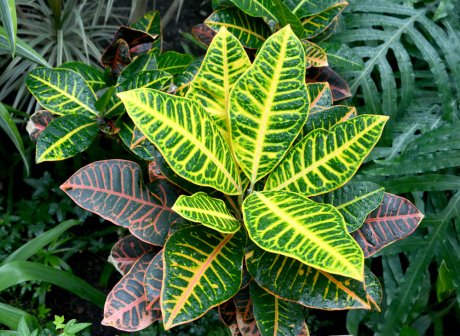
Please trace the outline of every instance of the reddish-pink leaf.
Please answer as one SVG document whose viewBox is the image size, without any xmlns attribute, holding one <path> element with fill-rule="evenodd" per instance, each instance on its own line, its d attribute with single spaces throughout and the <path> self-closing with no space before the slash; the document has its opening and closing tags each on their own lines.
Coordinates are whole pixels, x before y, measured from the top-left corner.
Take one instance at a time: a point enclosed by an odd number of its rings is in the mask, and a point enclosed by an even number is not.
<svg viewBox="0 0 460 336">
<path fill-rule="evenodd" d="M 147 299 L 147 310 L 154 310 L 161 311 L 160 300 L 161 289 L 162 285 L 163 271 L 163 261 L 162 259 L 163 255 L 163 251 L 161 250 L 150 263 L 146 271 L 144 279 L 144 287 Z"/>
<path fill-rule="evenodd" d="M 329 67 L 310 67 L 307 71 L 306 79 L 307 83 L 324 82 L 328 82 L 332 93 L 332 97 L 334 101 L 336 101 L 351 97 L 351 92 L 349 87 L 346 81 L 339 75 L 333 70 Z"/>
<path fill-rule="evenodd" d="M 144 329 L 161 318 L 161 313 L 155 310 L 147 311 L 147 298 L 145 294 L 143 283 L 146 270 L 155 256 L 154 252 L 147 252 L 139 258 L 128 273 L 119 281 L 108 295 L 104 308 L 104 318 L 101 323 L 107 326 L 111 326 L 123 331 L 132 332 Z"/>
<path fill-rule="evenodd" d="M 156 160 L 154 160 L 149 162 L 148 169 L 149 177 L 149 181 L 152 182 L 156 181 L 160 179 L 166 179 L 166 178 L 161 171 L 160 167 L 158 165 Z"/>
<path fill-rule="evenodd" d="M 145 242 L 155 245 L 163 245 L 169 230 L 170 225 L 178 216 L 167 206 L 173 203 L 169 194 L 170 190 L 163 186 L 156 188 L 154 196 L 142 182 L 140 165 L 130 161 L 120 160 L 106 160 L 95 162 L 80 169 L 62 185 L 61 189 L 69 195 L 78 205 L 87 210 L 93 212 L 117 225 L 128 228 L 133 235 Z"/>
<path fill-rule="evenodd" d="M 222 304 L 218 307 L 218 310 L 219 316 L 224 325 L 228 327 L 232 336 L 240 336 L 241 334 L 238 327 L 237 319 L 236 315 L 237 315 L 235 303 L 234 303 L 233 299 L 230 300 Z"/>
<path fill-rule="evenodd" d="M 128 235 L 117 242 L 113 247 L 109 256 L 109 260 L 120 273 L 124 275 L 128 272 L 137 260 L 145 253 L 151 251 L 155 249 L 158 250 L 155 246 L 144 242 L 138 239 L 132 235 Z"/>
<path fill-rule="evenodd" d="M 385 193 L 383 203 L 368 216 L 365 222 L 360 229 L 352 233 L 353 237 L 363 249 L 365 257 L 369 257 L 386 246 L 409 235 L 415 231 L 424 216 L 410 201 L 402 197 L 387 193 Z"/>
<path fill-rule="evenodd" d="M 193 27 L 192 28 L 192 35 L 205 46 L 209 46 L 212 40 L 216 34 L 216 32 L 206 25 L 204 24 L 199 24 Z"/>
<path fill-rule="evenodd" d="M 39 136 L 46 128 L 51 121 L 55 119 L 55 118 L 49 111 L 45 110 L 41 110 L 32 114 L 27 124 L 27 131 L 30 137 L 33 142 L 37 142 Z"/>
<path fill-rule="evenodd" d="M 240 331 L 243 336 L 255 336 L 260 334 L 253 312 L 252 302 L 249 291 L 249 287 L 246 287 L 238 292 L 233 298 L 236 308 L 236 318 L 238 327 Z"/>
</svg>

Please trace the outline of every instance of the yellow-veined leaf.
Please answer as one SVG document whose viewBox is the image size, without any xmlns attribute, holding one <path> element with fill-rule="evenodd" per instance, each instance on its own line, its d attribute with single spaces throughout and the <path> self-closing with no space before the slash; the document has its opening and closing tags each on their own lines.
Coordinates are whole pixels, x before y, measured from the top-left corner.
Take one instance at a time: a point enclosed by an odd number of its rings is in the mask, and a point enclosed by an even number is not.
<svg viewBox="0 0 460 336">
<path fill-rule="evenodd" d="M 325 51 L 320 47 L 314 43 L 311 42 L 307 40 L 301 40 L 302 43 L 305 51 L 306 59 L 306 66 L 307 68 L 312 66 L 315 67 L 319 67 L 328 66 L 327 55 Z"/>
<path fill-rule="evenodd" d="M 247 55 L 244 49 L 238 40 L 224 27 L 219 32 L 213 39 L 209 47 L 200 69 L 192 82 L 186 97 L 194 100 L 202 104 L 206 112 L 210 114 L 217 125 L 223 134 L 225 138 L 229 139 L 229 131 L 228 108 L 230 92 L 237 80 L 251 64 Z"/>
<path fill-rule="evenodd" d="M 332 97 L 332 93 L 330 89 L 329 83 L 325 82 L 307 83 L 306 87 L 309 95 L 310 103 L 310 113 L 309 117 L 325 108 L 331 107 L 333 103 Z M 308 124 L 308 119 L 307 122 Z"/>
<path fill-rule="evenodd" d="M 318 195 L 335 189 L 345 184 L 356 172 L 362 162 L 378 141 L 388 117 L 375 115 L 361 115 L 333 126 L 329 132 L 323 129 L 316 129 L 303 138 L 286 156 L 280 164 L 270 175 L 265 186 L 265 190 L 287 190 L 301 193 L 307 196 Z"/>
<path fill-rule="evenodd" d="M 244 233 L 240 231 L 235 234 L 223 234 L 206 227 L 197 226 L 190 228 L 185 228 L 174 233 L 167 242 L 164 249 L 164 270 L 163 285 L 161 295 L 161 306 L 165 329 L 169 329 L 177 325 L 189 322 L 200 317 L 210 309 L 228 300 L 236 294 L 241 284 L 242 276 L 242 263 L 245 241 Z"/>
<path fill-rule="evenodd" d="M 306 123 L 303 128 L 303 134 L 307 134 L 315 129 L 321 128 L 327 130 L 331 129 L 335 125 L 341 122 L 343 122 L 357 115 L 355 107 L 351 107 L 342 105 L 337 105 L 327 108 L 314 108 L 315 113 L 310 112 L 309 117 Z"/>
<path fill-rule="evenodd" d="M 310 39 L 317 36 L 328 28 L 348 4 L 349 3 L 345 1 L 341 1 L 319 13 L 303 18 L 301 22 L 305 30 L 305 38 Z"/>
<path fill-rule="evenodd" d="M 349 277 L 362 281 L 364 276 L 363 272 L 364 262 L 363 251 L 347 231 L 343 217 L 332 205 L 317 203 L 299 194 L 280 191 L 269 191 L 267 192 L 256 192 L 247 197 L 243 203 L 242 207 L 244 222 L 248 230 L 249 236 L 257 245 L 265 250 L 297 259 L 305 264 L 324 271 Z"/>
<path fill-rule="evenodd" d="M 305 57 L 302 45 L 299 40 L 288 26 L 270 37 L 263 46 L 253 64 L 237 82 L 230 96 L 230 114 L 232 143 L 237 161 L 243 171 L 249 177 L 251 186 L 270 172 L 281 160 L 299 133 L 307 118 L 309 102 L 304 81 L 305 73 Z"/>
<path fill-rule="evenodd" d="M 240 222 L 231 214 L 222 200 L 210 197 L 209 195 L 203 192 L 198 192 L 191 196 L 181 195 L 176 201 L 172 209 L 184 218 L 191 221 L 200 223 L 206 226 L 223 233 L 235 233 L 240 227 Z"/>
<path fill-rule="evenodd" d="M 138 89 L 118 94 L 125 106 L 130 117 L 145 136 L 156 146 L 170 166 L 178 175 L 194 183 L 199 185 L 212 187 L 224 193 L 234 195 L 241 194 L 238 172 L 228 145 L 209 115 L 205 112 L 199 104 L 189 99 L 170 95 L 156 90 L 146 89 Z"/>
</svg>

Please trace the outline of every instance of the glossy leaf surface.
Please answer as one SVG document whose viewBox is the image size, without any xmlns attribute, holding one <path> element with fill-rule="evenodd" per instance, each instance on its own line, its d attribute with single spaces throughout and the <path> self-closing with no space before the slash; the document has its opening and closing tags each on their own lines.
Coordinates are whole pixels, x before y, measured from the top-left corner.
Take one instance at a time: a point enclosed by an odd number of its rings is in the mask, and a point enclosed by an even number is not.
<svg viewBox="0 0 460 336">
<path fill-rule="evenodd" d="M 288 153 L 284 159 L 268 178 L 265 189 L 270 190 L 287 190 L 301 193 L 305 195 L 315 195 L 327 192 L 342 186 L 353 176 L 364 159 L 376 144 L 380 137 L 385 123 L 389 117 L 372 115 L 362 115 L 336 125 L 329 131 L 317 129 L 307 135 Z"/>
<path fill-rule="evenodd" d="M 363 250 L 365 257 L 369 257 L 389 244 L 401 239 L 411 234 L 418 226 L 424 216 L 409 200 L 389 193 L 385 193 L 383 203 L 374 211 L 369 215 L 361 228 L 353 233 L 353 236 Z"/>
<path fill-rule="evenodd" d="M 188 90 L 193 79 L 201 66 L 204 56 L 199 57 L 192 61 L 182 73 L 176 76 L 174 82 L 177 87 L 175 94 L 181 96 L 185 96 Z"/>
<path fill-rule="evenodd" d="M 348 4 L 349 3 L 345 1 L 341 1 L 326 9 L 320 13 L 311 15 L 302 19 L 301 22 L 305 30 L 305 38 L 310 39 L 317 36 L 328 28 L 332 24 L 334 19 L 339 15 Z"/>
<path fill-rule="evenodd" d="M 97 116 L 98 114 L 95 107 L 96 97 L 93 91 L 80 75 L 74 71 L 66 69 L 37 68 L 28 74 L 26 81 L 27 87 L 41 105 L 46 109 L 55 114 L 61 115 L 76 114 L 80 114 L 88 116 Z"/>
<path fill-rule="evenodd" d="M 144 160 L 149 161 L 154 160 L 155 151 L 156 151 L 155 147 L 139 129 L 134 124 L 127 116 L 120 121 L 120 129 L 118 133 L 119 137 L 127 148 L 138 157 Z"/>
<path fill-rule="evenodd" d="M 160 53 L 162 46 L 162 39 L 160 19 L 160 15 L 159 11 L 153 11 L 147 13 L 134 22 L 131 26 L 132 28 L 146 32 L 153 36 L 158 36 L 153 43 L 151 51 L 152 52 L 157 54 Z"/>
<path fill-rule="evenodd" d="M 171 167 L 178 175 L 196 184 L 212 187 L 225 193 L 234 195 L 241 193 L 238 173 L 227 143 L 220 133 L 217 127 L 199 104 L 188 99 L 169 95 L 155 90 L 143 89 L 138 89 L 118 94 L 124 103 L 129 115 L 136 125 L 158 149 Z"/>
<path fill-rule="evenodd" d="M 119 240 L 112 248 L 110 254 L 109 258 L 109 262 L 123 275 L 125 275 L 142 255 L 153 250 L 155 247 L 138 239 L 132 235 L 128 235 Z"/>
<path fill-rule="evenodd" d="M 324 11 L 339 2 L 343 2 L 340 0 L 317 0 L 313 1 L 309 0 L 282 0 L 294 14 L 300 18 L 314 15 Z"/>
<path fill-rule="evenodd" d="M 154 310 L 160 312 L 161 308 L 160 303 L 161 290 L 163 281 L 163 250 L 161 250 L 151 261 L 146 270 L 144 278 L 144 285 L 147 302 L 146 311 Z"/>
<path fill-rule="evenodd" d="M 36 155 L 36 162 L 39 163 L 45 161 L 53 161 L 62 160 L 74 156 L 88 148 L 98 133 L 98 126 L 97 121 L 84 115 L 65 115 L 51 121 L 47 128 L 41 133 L 37 140 Z"/>
<path fill-rule="evenodd" d="M 270 37 L 265 43 L 259 52 L 252 66 L 237 82 L 230 96 L 230 115 L 232 144 L 238 164 L 253 184 L 270 172 L 280 161 L 297 136 L 306 120 L 308 113 L 308 99 L 304 82 L 305 64 L 305 55 L 300 42 L 288 26 Z"/>
<path fill-rule="evenodd" d="M 315 83 L 316 82 L 328 82 L 332 93 L 333 100 L 336 101 L 351 97 L 351 92 L 349 87 L 346 81 L 342 77 L 329 67 L 323 67 L 318 68 L 314 67 L 309 68 L 306 79 L 307 82 Z"/>
<path fill-rule="evenodd" d="M 191 221 L 200 223 L 206 226 L 223 233 L 235 233 L 240 227 L 240 222 L 231 214 L 222 200 L 210 197 L 209 195 L 203 192 L 199 192 L 191 196 L 181 195 L 177 200 L 172 208 L 176 212 L 184 218 Z"/>
<path fill-rule="evenodd" d="M 155 54 L 148 52 L 150 53 L 140 55 L 127 66 L 123 70 L 118 78 L 117 83 L 121 83 L 130 77 L 143 72 L 144 71 L 158 70 L 157 60 Z"/>
<path fill-rule="evenodd" d="M 226 235 L 202 226 L 197 226 L 176 231 L 167 241 L 164 251 L 164 273 L 161 303 L 165 329 L 197 319 L 210 309 L 230 299 L 238 290 L 241 284 L 243 251 L 241 247 L 246 243 L 242 232 Z"/>
<path fill-rule="evenodd" d="M 249 59 L 244 49 L 237 39 L 223 27 L 213 39 L 199 70 L 191 84 L 192 85 L 185 96 L 202 104 L 206 112 L 210 114 L 213 120 L 218 126 L 225 138 L 229 139 L 229 126 L 228 109 L 230 92 L 238 79 L 250 65 Z"/>
<path fill-rule="evenodd" d="M 234 297 L 233 300 L 236 307 L 236 317 L 237 323 L 240 333 L 244 336 L 257 336 L 261 335 L 256 322 L 253 312 L 252 300 L 249 291 L 249 287 L 245 287 L 238 292 Z"/>
<path fill-rule="evenodd" d="M 149 190 L 143 185 L 140 166 L 133 162 L 122 160 L 107 160 L 95 162 L 82 168 L 69 178 L 61 187 L 78 205 L 87 210 L 95 213 L 103 218 L 121 226 L 129 228 L 132 234 L 143 241 L 162 246 L 170 226 L 176 216 L 164 201 L 165 195 L 153 196 Z M 160 192 L 167 193 L 166 189 Z"/>
<path fill-rule="evenodd" d="M 307 134 L 315 129 L 320 128 L 327 130 L 331 129 L 335 125 L 341 122 L 348 120 L 357 115 L 355 108 L 341 105 L 337 105 L 327 108 L 315 108 L 314 113 L 310 113 L 309 117 L 306 123 L 303 128 L 304 134 Z"/>
<path fill-rule="evenodd" d="M 301 41 L 303 45 L 306 56 L 306 66 L 307 68 L 312 66 L 315 67 L 323 67 L 328 65 L 327 56 L 325 51 L 320 47 L 314 43 L 307 40 L 301 40 Z"/>
<path fill-rule="evenodd" d="M 343 218 L 333 206 L 314 202 L 300 194 L 279 191 L 277 192 L 256 192 L 247 197 L 243 203 L 242 209 L 245 223 L 250 237 L 258 246 L 270 252 L 277 253 L 294 258 L 305 264 L 324 271 L 354 278 L 358 280 L 363 280 L 363 255 L 361 249 L 347 232 Z"/>
<path fill-rule="evenodd" d="M 193 36 L 200 42 L 205 46 L 210 46 L 211 42 L 216 34 L 217 33 L 205 24 L 199 24 L 195 26 L 193 26 L 191 31 Z"/>
<path fill-rule="evenodd" d="M 183 54 L 173 51 L 168 51 L 164 53 L 157 57 L 158 65 L 159 69 L 174 75 L 182 73 L 186 68 L 193 60 L 192 56 L 188 54 Z"/>
<path fill-rule="evenodd" d="M 309 117 L 310 117 L 322 110 L 331 107 L 333 103 L 332 97 L 332 93 L 330 89 L 329 83 L 325 82 L 320 82 L 316 83 L 307 83 L 306 87 L 309 95 L 310 103 L 310 113 Z"/>
<path fill-rule="evenodd" d="M 157 320 L 161 318 L 159 311 L 146 311 L 147 301 L 143 284 L 146 270 L 155 254 L 151 252 L 147 252 L 136 262 L 128 273 L 119 281 L 108 295 L 106 301 L 104 308 L 104 318 L 101 324 L 114 327 L 122 331 L 132 332 L 144 329 Z"/>
<path fill-rule="evenodd" d="M 74 71 L 81 75 L 85 81 L 95 92 L 100 90 L 106 87 L 106 83 L 104 77 L 104 73 L 98 69 L 82 62 L 67 62 L 58 67 L 61 68 L 68 69 Z"/>
<path fill-rule="evenodd" d="M 241 335 L 241 334 L 238 327 L 236 316 L 237 315 L 235 303 L 234 303 L 233 299 L 230 300 L 222 304 L 218 307 L 218 312 L 220 319 L 221 320 L 223 324 L 227 326 L 231 334 L 231 336 L 237 336 Z"/>
</svg>

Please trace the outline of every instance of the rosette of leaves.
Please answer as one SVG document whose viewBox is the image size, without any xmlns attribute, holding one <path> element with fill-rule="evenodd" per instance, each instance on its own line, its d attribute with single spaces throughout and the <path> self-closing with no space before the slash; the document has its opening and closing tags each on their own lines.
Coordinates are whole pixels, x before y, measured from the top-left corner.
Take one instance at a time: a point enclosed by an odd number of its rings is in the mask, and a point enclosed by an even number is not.
<svg viewBox="0 0 460 336">
<path fill-rule="evenodd" d="M 127 331 L 140 330 L 161 319 L 166 330 L 197 319 L 213 308 L 217 308 L 224 323 L 237 334 L 270 334 L 303 335 L 308 333 L 304 315 L 305 307 L 323 309 L 380 309 L 381 290 L 378 280 L 364 265 L 364 259 L 387 245 L 412 233 L 423 216 L 408 200 L 386 193 L 377 184 L 351 181 L 361 163 L 378 141 L 388 117 L 372 115 L 356 115 L 354 108 L 333 105 L 328 83 L 305 83 L 305 53 L 301 42 L 288 25 L 265 41 L 252 64 L 239 40 L 226 29 L 221 29 L 214 38 L 184 98 L 153 89 L 140 88 L 118 93 L 129 118 L 143 138 L 138 147 L 155 158 L 149 166 L 150 184 L 146 185 L 142 182 L 140 166 L 133 162 L 121 160 L 98 161 L 82 168 L 60 186 L 78 205 L 130 230 L 132 234 L 115 244 L 110 259 L 124 276 L 107 297 L 103 323 Z"/>
</svg>

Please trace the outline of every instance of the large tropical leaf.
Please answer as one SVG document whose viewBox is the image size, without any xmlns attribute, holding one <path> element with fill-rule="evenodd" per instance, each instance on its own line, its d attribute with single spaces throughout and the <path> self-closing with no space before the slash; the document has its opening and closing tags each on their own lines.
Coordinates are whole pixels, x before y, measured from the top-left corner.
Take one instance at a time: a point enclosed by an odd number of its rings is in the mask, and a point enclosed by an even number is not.
<svg viewBox="0 0 460 336">
<path fill-rule="evenodd" d="M 242 336 L 259 336 L 261 335 L 256 322 L 253 312 L 252 300 L 249 291 L 249 287 L 244 287 L 234 296 L 233 300 L 236 308 L 236 317 L 237 325 Z"/>
<path fill-rule="evenodd" d="M 307 68 L 312 66 L 315 67 L 320 67 L 327 66 L 328 64 L 326 52 L 320 47 L 314 43 L 311 42 L 307 40 L 301 40 L 302 43 L 305 51 L 306 57 L 306 66 Z"/>
<path fill-rule="evenodd" d="M 250 65 L 249 59 L 245 51 L 238 40 L 223 27 L 214 38 L 208 49 L 200 69 L 191 84 L 192 85 L 185 96 L 202 104 L 206 112 L 210 114 L 217 125 L 225 137 L 229 140 L 229 126 L 228 109 L 230 92 L 238 79 Z"/>
<path fill-rule="evenodd" d="M 194 222 L 200 223 L 206 226 L 223 233 L 235 233 L 240 227 L 240 222 L 231 214 L 222 200 L 210 197 L 209 195 L 203 192 L 199 192 L 191 196 L 181 195 L 177 200 L 172 208 L 176 212 L 184 218 Z"/>
<path fill-rule="evenodd" d="M 138 238 L 152 244 L 163 245 L 170 226 L 176 217 L 168 205 L 164 203 L 165 195 L 154 197 L 148 189 L 143 185 L 140 166 L 133 162 L 122 160 L 108 160 L 95 162 L 82 168 L 61 185 L 61 189 L 69 195 L 79 206 L 121 226 L 126 227 Z M 167 190 L 159 191 L 167 194 Z"/>
<path fill-rule="evenodd" d="M 66 69 L 59 69 L 39 68 L 30 72 L 26 80 L 26 84 L 28 88 L 41 105 L 48 110 L 58 115 L 79 114 L 90 116 L 97 116 L 98 114 L 95 106 L 96 100 L 96 96 L 90 87 L 79 74 L 72 70 Z"/>
<path fill-rule="evenodd" d="M 125 275 L 132 267 L 139 258 L 144 254 L 153 250 L 155 246 L 144 242 L 138 239 L 133 235 L 129 235 L 119 240 L 112 248 L 108 260 L 122 275 Z"/>
<path fill-rule="evenodd" d="M 307 134 L 315 129 L 320 128 L 327 130 L 331 129 L 335 125 L 339 123 L 347 120 L 356 116 L 356 108 L 342 105 L 336 105 L 328 108 L 315 108 L 314 113 L 310 113 L 309 117 L 306 123 L 303 128 L 303 133 Z"/>
<path fill-rule="evenodd" d="M 287 190 L 308 195 L 315 195 L 330 191 L 343 185 L 353 176 L 364 159 L 376 144 L 379 139 L 388 116 L 361 115 L 334 126 L 329 132 L 322 129 L 317 129 L 305 136 L 287 155 L 277 168 L 270 175 L 265 186 L 265 190 Z"/>
<path fill-rule="evenodd" d="M 383 201 L 379 208 L 378 208 L 368 216 L 363 226 L 358 230 L 353 233 L 353 236 L 363 250 L 366 257 L 369 257 L 387 245 L 396 241 L 404 238 L 412 233 L 418 226 L 424 216 L 411 202 L 404 198 L 387 193 L 386 192 Z"/>
<path fill-rule="evenodd" d="M 350 277 L 362 281 L 364 277 L 363 270 L 364 265 L 363 255 L 361 249 L 347 232 L 344 220 L 340 213 L 332 205 L 317 203 L 299 194 L 281 191 L 270 191 L 268 192 L 256 192 L 247 197 L 242 206 L 244 222 L 248 230 L 249 236 L 258 246 L 268 251 L 294 258 L 305 264 L 324 271 Z"/>
<path fill-rule="evenodd" d="M 164 53 L 157 57 L 158 65 L 159 69 L 174 75 L 182 73 L 186 68 L 193 60 L 193 56 L 187 54 L 183 54 L 173 51 L 168 51 Z"/>
<path fill-rule="evenodd" d="M 131 91 L 120 93 L 119 96 L 125 105 L 129 115 L 136 125 L 153 144 L 157 147 L 173 170 L 182 177 L 198 185 L 209 186 L 228 194 L 236 195 L 241 193 L 237 168 L 234 162 L 228 145 L 209 115 L 207 115 L 199 104 L 188 99 L 169 95 L 155 90 L 143 89 L 137 89 Z"/>
<path fill-rule="evenodd" d="M 301 43 L 288 26 L 270 37 L 265 43 L 259 52 L 252 66 L 237 82 L 230 96 L 230 113 L 232 145 L 238 162 L 243 171 L 249 178 L 252 185 L 270 172 L 280 161 L 299 133 L 307 118 L 309 104 L 304 81 L 305 71 L 305 56 Z"/>
<path fill-rule="evenodd" d="M 155 159 L 155 155 L 156 151 L 155 147 L 140 130 L 136 127 L 132 121 L 128 116 L 125 116 L 120 120 L 119 125 L 120 129 L 118 133 L 119 137 L 127 148 L 134 154 L 138 157 L 143 160 L 150 161 Z"/>
<path fill-rule="evenodd" d="M 230 299 L 240 288 L 242 277 L 242 262 L 244 251 L 241 247 L 245 244 L 244 234 L 240 231 L 235 234 L 223 234 L 205 227 L 197 226 L 176 231 L 168 240 L 164 249 L 164 274 L 161 301 L 163 318 L 165 329 L 197 319 L 210 309 Z"/>
<path fill-rule="evenodd" d="M 152 48 L 150 52 L 157 54 L 161 52 L 162 44 L 162 36 L 160 20 L 160 15 L 159 11 L 153 11 L 147 13 L 134 22 L 131 26 L 132 28 L 146 32 L 153 36 L 158 36 L 152 44 Z"/>
<path fill-rule="evenodd" d="M 161 250 L 151 261 L 149 265 L 146 270 L 144 278 L 144 287 L 147 301 L 147 305 L 146 310 L 154 310 L 158 311 L 158 315 L 161 310 L 160 301 L 162 284 L 163 282 L 163 250 Z"/>
<path fill-rule="evenodd" d="M 74 61 L 75 62 L 66 62 L 58 67 L 61 68 L 72 70 L 76 72 L 81 75 L 87 84 L 96 92 L 106 87 L 107 85 L 104 77 L 104 73 L 98 69 L 82 62 L 78 62 Z"/>
</svg>

